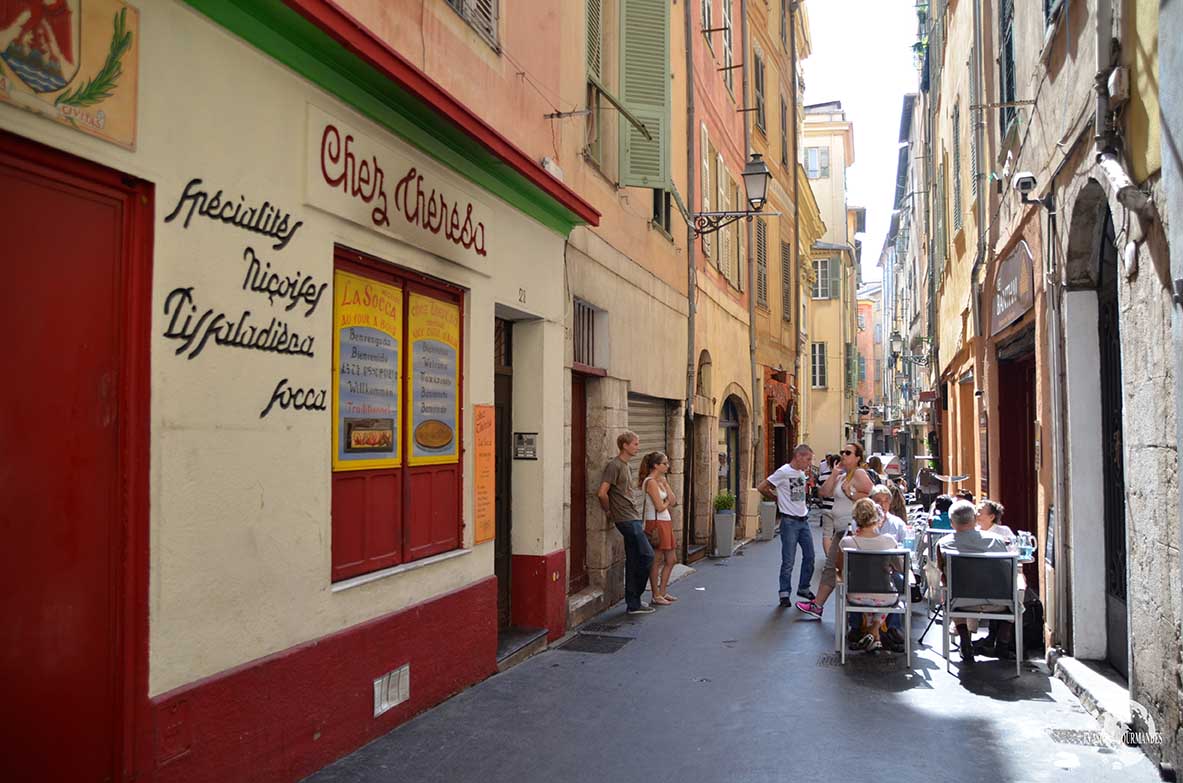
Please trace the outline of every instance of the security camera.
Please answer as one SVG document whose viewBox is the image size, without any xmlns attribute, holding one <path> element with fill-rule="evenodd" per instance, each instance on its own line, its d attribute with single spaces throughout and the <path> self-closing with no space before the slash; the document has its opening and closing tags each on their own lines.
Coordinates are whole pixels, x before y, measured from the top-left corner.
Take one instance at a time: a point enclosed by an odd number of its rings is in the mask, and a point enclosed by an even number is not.
<svg viewBox="0 0 1183 783">
<path fill-rule="evenodd" d="M 1031 194 L 1036 188 L 1037 182 L 1035 175 L 1030 172 L 1023 171 L 1016 174 L 1013 181 L 1013 185 L 1014 189 L 1024 196 Z"/>
</svg>

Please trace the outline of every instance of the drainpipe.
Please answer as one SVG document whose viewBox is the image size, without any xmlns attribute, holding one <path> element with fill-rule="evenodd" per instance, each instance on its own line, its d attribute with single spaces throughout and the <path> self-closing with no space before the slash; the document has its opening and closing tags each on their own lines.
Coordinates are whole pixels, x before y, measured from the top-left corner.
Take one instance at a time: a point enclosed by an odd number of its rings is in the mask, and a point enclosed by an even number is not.
<svg viewBox="0 0 1183 783">
<path fill-rule="evenodd" d="M 793 155 L 791 166 L 793 182 L 793 254 L 795 275 L 792 289 L 799 297 L 801 273 L 800 246 L 800 187 L 798 167 L 799 154 L 798 115 L 799 88 L 797 39 L 796 34 L 796 16 L 800 0 L 794 0 L 789 7 L 789 25 L 791 68 L 792 125 Z M 801 346 L 804 326 L 801 317 L 801 310 L 798 299 L 793 300 L 793 322 L 796 324 L 794 350 L 793 378 L 798 390 L 803 390 L 805 386 L 801 379 Z M 795 400 L 794 410 L 799 413 L 801 408 L 799 400 Z M 796 439 L 800 441 L 800 429 L 796 428 Z"/>
<path fill-rule="evenodd" d="M 683 521 L 683 552 L 688 553 L 695 510 L 693 494 L 694 440 L 694 401 L 696 386 L 696 244 L 693 220 L 687 220 L 687 299 L 688 305 L 687 364 L 683 473 L 683 496 L 685 513 Z M 696 133 L 693 47 L 693 11 L 689 2 L 683 2 L 687 113 L 687 202 L 690 213 L 694 212 L 696 163 L 695 142 Z"/>
<path fill-rule="evenodd" d="M 975 111 L 971 106 L 971 119 L 975 141 L 977 178 L 975 185 L 978 194 L 975 204 L 977 231 L 977 246 L 975 259 L 971 274 L 972 301 L 974 312 L 975 332 L 979 339 L 983 338 L 981 298 L 982 292 L 978 277 L 987 257 L 985 201 L 988 197 L 989 189 L 980 181 L 986 168 L 982 165 L 985 145 L 984 130 L 984 108 Z M 973 50 L 971 78 L 974 84 L 974 93 L 983 107 L 987 102 L 984 97 L 983 82 L 981 77 L 982 65 L 983 29 L 981 0 L 973 0 Z"/>
<path fill-rule="evenodd" d="M 749 338 L 751 387 L 752 399 L 752 451 L 751 474 L 753 486 L 758 473 L 757 466 L 762 449 L 763 425 L 763 408 L 758 386 L 759 370 L 756 353 L 757 343 L 755 315 L 755 258 L 753 238 L 753 222 L 749 218 L 746 222 L 747 244 Z M 747 9 L 747 0 L 740 0 L 742 41 L 744 56 L 741 81 L 744 98 L 742 102 L 746 104 L 749 93 L 749 71 L 748 64 L 749 42 L 749 29 Z M 751 139 L 751 129 L 748 116 L 751 112 L 743 112 L 744 162 L 752 155 Z"/>
</svg>

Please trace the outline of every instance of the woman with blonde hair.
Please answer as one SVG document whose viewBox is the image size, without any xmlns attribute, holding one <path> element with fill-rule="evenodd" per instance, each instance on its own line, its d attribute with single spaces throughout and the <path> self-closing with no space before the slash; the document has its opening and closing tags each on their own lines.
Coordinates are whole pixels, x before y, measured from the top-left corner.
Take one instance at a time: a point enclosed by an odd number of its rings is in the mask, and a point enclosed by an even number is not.
<svg viewBox="0 0 1183 783">
<path fill-rule="evenodd" d="M 638 472 L 639 483 L 644 495 L 643 512 L 642 516 L 646 534 L 656 553 L 650 570 L 650 585 L 652 593 L 652 603 L 658 605 L 668 605 L 679 599 L 667 593 L 669 580 L 676 561 L 676 554 L 670 509 L 678 504 L 666 477 L 671 466 L 667 455 L 657 450 L 644 456 Z"/>
<path fill-rule="evenodd" d="M 822 497 L 833 497 L 833 509 L 829 520 L 823 515 L 823 544 L 827 557 L 821 576 L 816 598 L 796 603 L 796 609 L 816 619 L 821 619 L 824 605 L 836 584 L 836 558 L 839 540 L 851 524 L 854 503 L 869 496 L 874 484 L 862 466 L 863 448 L 859 443 L 847 443 L 840 452 L 840 461 L 820 490 Z"/>
<path fill-rule="evenodd" d="M 844 570 L 844 552 L 855 551 L 879 551 L 895 549 L 899 546 L 894 536 L 878 533 L 880 517 L 879 511 L 875 503 L 869 499 L 860 499 L 853 504 L 852 517 L 856 526 L 855 532 L 841 540 L 836 565 L 840 572 Z M 854 647 L 874 654 L 882 649 L 880 629 L 886 615 L 881 613 L 863 613 L 861 635 Z M 898 599 L 897 593 L 848 593 L 847 600 L 850 605 L 876 607 L 893 605 Z M 896 564 L 897 572 L 903 564 Z"/>
</svg>

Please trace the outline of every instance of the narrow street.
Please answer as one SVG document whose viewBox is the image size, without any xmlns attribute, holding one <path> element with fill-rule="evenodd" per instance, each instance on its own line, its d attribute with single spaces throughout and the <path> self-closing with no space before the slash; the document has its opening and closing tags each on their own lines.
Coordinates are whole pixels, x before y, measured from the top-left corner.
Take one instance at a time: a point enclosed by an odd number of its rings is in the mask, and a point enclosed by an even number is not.
<svg viewBox="0 0 1183 783">
<path fill-rule="evenodd" d="M 553 648 L 454 697 L 308 779 L 313 783 L 412 781 L 734 781 L 847 780 L 872 775 L 906 775 L 909 780 L 998 781 L 1156 781 L 1156 769 L 1139 750 L 1120 747 L 1100 748 L 1054 742 L 1051 731 L 1088 742 L 1100 728 L 1061 681 L 1050 677 L 1043 661 L 1031 661 L 1016 681 L 1012 663 L 983 659 L 958 679 L 958 664 L 947 674 L 940 653 L 939 625 L 930 630 L 909 674 L 902 655 L 865 656 L 852 652 L 843 668 L 833 653 L 832 603 L 820 624 L 775 604 L 780 541 L 750 543 L 730 559 L 704 560 L 670 589 L 681 601 L 650 616 L 626 617 L 622 602 L 581 630 L 621 641 L 613 653 L 585 653 Z M 924 609 L 918 606 L 913 622 L 922 622 Z"/>
</svg>

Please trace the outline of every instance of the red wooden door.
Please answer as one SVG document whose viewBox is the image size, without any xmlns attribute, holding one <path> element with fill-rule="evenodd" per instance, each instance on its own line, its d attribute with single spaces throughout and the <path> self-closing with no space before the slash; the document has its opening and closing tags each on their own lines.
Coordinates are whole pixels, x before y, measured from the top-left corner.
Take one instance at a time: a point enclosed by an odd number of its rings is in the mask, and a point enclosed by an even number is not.
<svg viewBox="0 0 1183 783">
<path fill-rule="evenodd" d="M 582 375 L 572 375 L 571 446 L 570 549 L 569 583 L 568 592 L 572 595 L 588 586 L 587 560 L 586 493 L 586 380 Z"/>
<path fill-rule="evenodd" d="M 1035 453 L 1036 426 L 1035 373 L 1034 354 L 1027 354 L 1017 359 L 999 362 L 1000 409 L 999 413 L 1001 469 L 999 479 L 998 498 L 1005 508 L 1004 523 L 1015 531 L 1027 531 L 1037 536 L 1036 499 L 1038 480 Z M 1030 564 L 1024 568 L 1029 586 L 1038 590 L 1038 569 Z"/>
<path fill-rule="evenodd" d="M 134 621 L 125 610 L 125 563 L 139 558 L 127 549 L 123 502 L 135 490 L 123 482 L 127 465 L 121 434 L 126 414 L 125 292 L 134 287 L 128 277 L 136 196 L 132 191 L 87 180 L 29 161 L 30 154 L 52 159 L 41 149 L 0 134 L 0 240 L 3 244 L 5 283 L 0 288 L 0 361 L 8 376 L 0 388 L 0 538 L 3 542 L 5 587 L 0 593 L 0 688 L 3 696 L 6 780 L 106 781 L 123 777 L 123 711 L 127 709 L 125 663 L 127 629 Z M 62 164 L 77 169 L 84 165 L 65 158 Z"/>
</svg>

